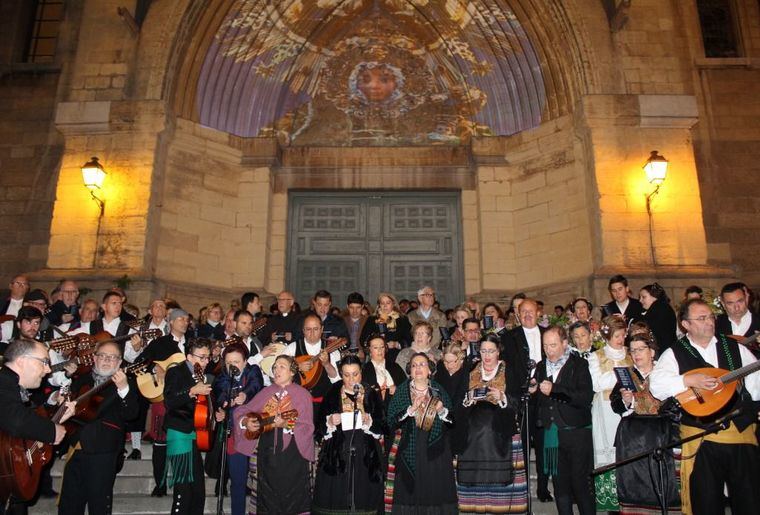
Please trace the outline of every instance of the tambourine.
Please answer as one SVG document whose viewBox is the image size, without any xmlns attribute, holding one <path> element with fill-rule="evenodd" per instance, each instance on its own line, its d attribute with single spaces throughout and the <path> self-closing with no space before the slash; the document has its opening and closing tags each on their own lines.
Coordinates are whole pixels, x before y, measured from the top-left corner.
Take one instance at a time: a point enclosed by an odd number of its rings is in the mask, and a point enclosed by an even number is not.
<svg viewBox="0 0 760 515">
<path fill-rule="evenodd" d="M 424 431 L 430 431 L 433 425 L 435 418 L 437 415 L 437 403 L 442 400 L 436 396 L 431 396 L 425 405 L 424 409 L 416 413 L 415 418 L 416 426 Z"/>
</svg>

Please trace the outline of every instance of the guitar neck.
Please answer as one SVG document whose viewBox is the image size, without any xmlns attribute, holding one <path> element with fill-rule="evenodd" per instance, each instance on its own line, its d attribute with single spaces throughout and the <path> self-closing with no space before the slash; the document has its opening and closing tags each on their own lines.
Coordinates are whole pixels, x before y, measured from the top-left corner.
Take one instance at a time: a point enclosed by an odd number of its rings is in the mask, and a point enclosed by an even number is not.
<svg viewBox="0 0 760 515">
<path fill-rule="evenodd" d="M 752 373 L 756 371 L 760 370 L 760 360 L 723 375 L 720 379 L 724 384 L 739 380 Z"/>
<path fill-rule="evenodd" d="M 51 372 L 51 373 L 55 373 L 65 369 L 65 366 L 72 363 L 79 364 L 78 358 L 73 358 L 68 360 L 67 360 L 50 366 Z"/>
<path fill-rule="evenodd" d="M 337 350 L 344 346 L 347 342 L 347 338 L 337 338 L 339 339 L 329 342 L 322 350 L 326 352 L 328 355 Z M 321 352 L 316 355 L 310 357 L 309 361 L 312 363 L 316 363 L 319 359 Z"/>
</svg>

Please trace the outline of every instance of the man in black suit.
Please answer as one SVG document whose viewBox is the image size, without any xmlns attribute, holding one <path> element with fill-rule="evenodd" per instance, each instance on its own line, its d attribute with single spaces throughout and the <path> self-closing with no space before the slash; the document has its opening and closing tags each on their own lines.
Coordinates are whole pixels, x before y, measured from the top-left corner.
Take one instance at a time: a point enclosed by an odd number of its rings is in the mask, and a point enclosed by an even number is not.
<svg viewBox="0 0 760 515">
<path fill-rule="evenodd" d="M 309 313 L 314 313 L 319 316 L 322 321 L 323 329 L 323 334 L 325 338 L 331 337 L 346 338 L 350 337 L 343 320 L 331 313 L 332 303 L 332 297 L 329 291 L 323 290 L 318 290 L 310 301 L 311 307 L 309 311 L 301 317 L 301 323 L 298 325 L 295 336 L 297 341 L 304 337 L 301 330 L 304 316 Z"/>
<path fill-rule="evenodd" d="M 211 393 L 211 385 L 196 381 L 192 372 L 196 364 L 203 370 L 211 357 L 211 342 L 206 339 L 195 339 L 186 344 L 186 361 L 170 368 L 166 373 L 164 394 L 167 411 L 165 421 L 167 433 L 167 457 L 173 473 L 168 485 L 173 487 L 172 514 L 187 514 L 200 515 L 204 513 L 205 497 L 204 470 L 202 459 L 195 440 L 194 414 L 197 398 Z M 186 467 L 189 462 L 192 466 Z"/>
<path fill-rule="evenodd" d="M 281 291 L 277 297 L 277 314 L 270 316 L 267 320 L 267 324 L 261 331 L 260 338 L 263 343 L 267 344 L 278 340 L 275 336 L 280 335 L 279 341 L 290 343 L 296 340 L 297 333 L 300 329 L 299 325 L 303 322 L 294 311 L 294 295 L 288 291 Z"/>
<path fill-rule="evenodd" d="M 623 275 L 616 275 L 610 278 L 608 285 L 608 289 L 613 300 L 602 306 L 603 315 L 604 317 L 615 314 L 622 314 L 628 324 L 633 321 L 643 320 L 643 307 L 639 301 L 631 296 L 628 281 Z"/>
<path fill-rule="evenodd" d="M 112 342 L 99 344 L 96 350 L 94 363 L 91 373 L 77 377 L 71 384 L 71 392 L 73 399 L 93 388 L 100 388 L 101 402 L 90 402 L 89 413 L 95 419 L 88 421 L 72 419 L 81 426 L 71 435 L 72 452 L 66 462 L 59 504 L 59 514 L 83 514 L 87 505 L 90 513 L 111 513 L 114 483 L 124 451 L 126 423 L 139 415 L 138 398 L 135 385 L 130 383 L 125 373 L 119 368 L 122 361 L 120 346 Z"/>
<path fill-rule="evenodd" d="M 359 292 L 352 292 L 347 297 L 347 314 L 342 318 L 349 338 L 350 344 L 349 349 L 363 360 L 365 356 L 364 347 L 368 342 L 360 342 L 363 329 L 368 317 L 361 314 L 364 306 L 364 298 Z"/>
<path fill-rule="evenodd" d="M 10 317 L 15 317 L 23 305 L 25 297 L 29 291 L 30 287 L 30 283 L 26 275 L 18 275 L 9 282 L 10 295 L 0 303 L 0 315 L 6 315 Z M 0 325 L 0 341 L 8 343 L 13 337 L 13 318 L 11 318 Z"/>
<path fill-rule="evenodd" d="M 541 339 L 541 329 L 538 325 L 538 304 L 534 299 L 526 298 L 518 304 L 517 313 L 521 324 L 510 331 L 503 333 L 501 337 L 503 350 L 502 357 L 507 366 L 507 390 L 514 396 L 519 396 L 527 384 L 537 363 L 543 359 L 543 353 Z M 537 497 L 542 502 L 550 502 L 552 497 L 548 489 L 548 477 L 543 470 L 543 433 L 537 429 L 537 422 L 536 401 L 532 398 L 529 403 L 527 420 L 524 413 L 520 420 L 522 438 L 527 457 L 530 448 L 528 444 L 526 423 L 530 423 L 530 433 L 531 441 L 536 453 L 537 483 Z"/>
<path fill-rule="evenodd" d="M 117 292 L 113 291 L 109 291 L 104 295 L 101 307 L 103 314 L 101 318 L 90 323 L 90 334 L 93 335 L 106 331 L 115 337 L 124 336 L 134 331 L 125 322 L 123 318 L 124 314 L 122 311 L 123 303 L 121 295 Z M 134 361 L 142 344 L 138 335 L 132 338 L 131 345 L 120 344 L 120 351 L 124 359 L 130 362 Z"/>
<path fill-rule="evenodd" d="M 79 307 L 77 303 L 79 295 L 79 289 L 77 283 L 72 280 L 63 280 L 58 284 L 59 298 L 51 307 L 46 316 L 52 325 L 59 326 L 65 323 L 70 323 L 78 319 L 79 311 Z"/>
<path fill-rule="evenodd" d="M 562 327 L 555 326 L 546 330 L 543 336 L 543 347 L 546 357 L 536 367 L 535 382 L 529 391 L 537 398 L 539 429 L 544 433 L 545 446 L 557 441 L 559 447 L 548 448 L 548 455 L 557 457 L 547 460 L 545 470 L 552 475 L 557 508 L 560 515 L 573 515 L 573 499 L 577 502 L 580 515 L 595 515 L 595 502 L 590 483 L 589 475 L 593 469 L 593 446 L 591 428 L 591 406 L 593 398 L 593 389 L 587 361 L 569 350 L 566 332 Z"/>
<path fill-rule="evenodd" d="M 750 311 L 749 306 L 749 293 L 745 284 L 740 282 L 725 284 L 720 292 L 720 299 L 726 313 L 718 316 L 716 322 L 716 334 L 733 335 L 748 337 L 755 334 L 760 331 L 760 317 Z"/>
<path fill-rule="evenodd" d="M 4 365 L 0 370 L 0 404 L 4 413 L 0 420 L 0 430 L 12 437 L 55 444 L 59 444 L 66 434 L 63 426 L 37 414 L 28 404 L 29 390 L 38 389 L 43 379 L 51 371 L 48 351 L 44 345 L 34 340 L 26 339 L 16 339 L 6 348 Z M 15 513 L 26 513 L 26 504 L 10 499 L 11 511 Z M 70 404 L 60 422 L 65 422 L 73 412 L 73 404 Z M 0 499 L 0 513 L 4 512 L 7 499 Z"/>
</svg>

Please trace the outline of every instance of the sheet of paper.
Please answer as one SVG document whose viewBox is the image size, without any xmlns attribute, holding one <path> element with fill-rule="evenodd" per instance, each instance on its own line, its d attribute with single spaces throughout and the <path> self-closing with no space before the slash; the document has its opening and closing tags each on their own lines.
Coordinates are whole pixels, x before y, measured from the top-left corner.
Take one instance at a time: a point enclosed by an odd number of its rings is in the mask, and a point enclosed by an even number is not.
<svg viewBox="0 0 760 515">
<path fill-rule="evenodd" d="M 341 415 L 341 425 L 343 431 L 354 430 L 354 416 L 356 419 L 356 427 L 357 429 L 361 428 L 362 422 L 362 417 L 360 412 L 355 415 L 354 412 L 343 412 Z"/>
</svg>

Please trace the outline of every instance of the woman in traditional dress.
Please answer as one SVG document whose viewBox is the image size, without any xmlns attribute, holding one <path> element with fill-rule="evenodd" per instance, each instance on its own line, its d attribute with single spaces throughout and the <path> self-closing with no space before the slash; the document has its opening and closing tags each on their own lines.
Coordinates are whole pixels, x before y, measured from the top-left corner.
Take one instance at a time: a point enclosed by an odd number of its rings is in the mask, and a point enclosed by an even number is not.
<svg viewBox="0 0 760 515">
<path fill-rule="evenodd" d="M 398 304 L 395 296 L 390 293 L 384 292 L 378 295 L 377 302 L 377 307 L 374 316 L 369 317 L 362 330 L 361 341 L 367 341 L 369 335 L 378 333 L 383 335 L 388 346 L 390 357 L 395 360 L 400 350 L 410 346 L 411 340 L 411 327 L 408 318 L 399 311 Z"/>
<path fill-rule="evenodd" d="M 649 390 L 649 376 L 656 364 L 655 357 L 658 347 L 648 334 L 637 334 L 629 338 L 629 349 L 634 365 L 629 370 L 636 390 L 625 389 L 619 380 L 610 394 L 611 408 L 622 417 L 618 430 L 616 440 L 617 459 L 622 459 L 668 443 L 673 435 L 671 419 L 665 415 L 659 416 L 662 402 L 653 397 Z M 663 463 L 666 480 L 664 485 L 659 485 L 659 475 L 655 464 L 645 459 L 625 465 L 617 469 L 617 490 L 621 515 L 640 515 L 661 513 L 660 502 L 654 492 L 666 490 L 667 506 L 675 512 L 680 512 L 680 497 L 676 481 L 675 465 L 672 450 L 664 454 Z"/>
<path fill-rule="evenodd" d="M 458 343 L 462 346 L 466 341 L 464 330 L 462 325 L 465 320 L 473 317 L 472 311 L 465 305 L 464 304 L 454 307 L 453 322 L 449 327 L 450 341 L 453 343 Z M 465 345 L 463 350 L 467 350 Z"/>
<path fill-rule="evenodd" d="M 527 487 L 521 438 L 516 432 L 516 414 L 507 397 L 506 364 L 499 359 L 501 345 L 498 335 L 489 335 L 480 344 L 481 361 L 470 372 L 467 393 L 463 400 L 463 410 L 455 412 L 462 425 L 460 445 L 453 446 L 457 455 L 457 488 L 460 513 L 525 513 L 527 509 Z"/>
<path fill-rule="evenodd" d="M 607 344 L 589 356 L 589 371 L 591 375 L 595 394 L 592 406 L 592 423 L 594 450 L 594 466 L 598 467 L 614 462 L 616 458 L 614 442 L 620 417 L 611 409 L 610 394 L 617 381 L 613 368 L 633 366 L 633 362 L 625 346 L 626 326 L 625 320 L 621 316 L 612 315 L 604 319 L 601 328 L 601 333 Z M 618 511 L 615 474 L 614 470 L 594 477 L 597 505 L 597 511 Z"/>
<path fill-rule="evenodd" d="M 652 332 L 660 352 L 662 352 L 676 343 L 677 339 L 676 335 L 677 325 L 676 314 L 664 289 L 656 282 L 652 284 L 646 285 L 640 290 L 639 299 L 644 309 L 644 320 L 647 324 Z"/>
<path fill-rule="evenodd" d="M 451 343 L 444 350 L 442 359 L 438 364 L 434 378 L 444 389 L 448 393 L 453 405 L 457 406 L 462 403 L 469 379 L 463 367 L 465 358 L 465 354 L 461 347 L 458 343 Z"/>
<path fill-rule="evenodd" d="M 383 453 L 380 442 L 383 431 L 384 419 L 382 401 L 379 394 L 368 385 L 362 383 L 361 362 L 356 356 L 348 355 L 340 362 L 339 369 L 342 381 L 333 385 L 322 403 L 317 431 L 323 441 L 316 478 L 312 514 L 375 514 L 383 511 Z"/>
<path fill-rule="evenodd" d="M 299 370 L 294 358 L 280 354 L 272 367 L 273 384 L 263 389 L 249 402 L 234 411 L 235 451 L 251 457 L 250 465 L 253 476 L 253 486 L 249 500 L 249 512 L 288 514 L 309 513 L 311 504 L 309 467 L 314 458 L 314 431 L 312 399 L 308 391 L 293 382 Z M 264 419 L 263 429 L 257 417 L 251 415 L 256 414 Z M 264 429 L 258 438 L 251 438 L 252 434 Z"/>
<path fill-rule="evenodd" d="M 451 421 L 449 412 L 452 407 L 448 395 L 440 385 L 429 379 L 435 367 L 425 354 L 415 354 L 409 362 L 409 379 L 400 385 L 389 406 L 388 419 L 390 427 L 396 431 L 391 452 L 388 459 L 388 473 L 385 497 L 387 511 L 400 514 L 426 514 L 457 513 L 457 500 L 451 450 L 446 430 Z"/>
<path fill-rule="evenodd" d="M 585 359 L 588 359 L 593 351 L 592 333 L 589 324 L 586 322 L 577 321 L 570 325 L 568 332 L 570 337 L 571 351 L 575 352 Z"/>
<path fill-rule="evenodd" d="M 387 346 L 383 337 L 380 334 L 370 335 L 367 345 L 369 354 L 369 360 L 364 365 L 362 369 L 362 378 L 364 383 L 378 392 L 383 400 L 384 413 L 387 413 L 387 408 L 393 395 L 394 395 L 398 386 L 406 380 L 406 375 L 404 370 L 394 361 L 390 360 L 387 356 Z"/>
<path fill-rule="evenodd" d="M 411 356 L 417 353 L 425 353 L 434 363 L 438 363 L 442 356 L 441 351 L 432 347 L 432 342 L 433 328 L 431 324 L 426 321 L 420 321 L 413 324 L 412 331 L 413 341 L 410 347 L 401 350 L 396 359 L 396 363 L 405 370 Z"/>
</svg>

